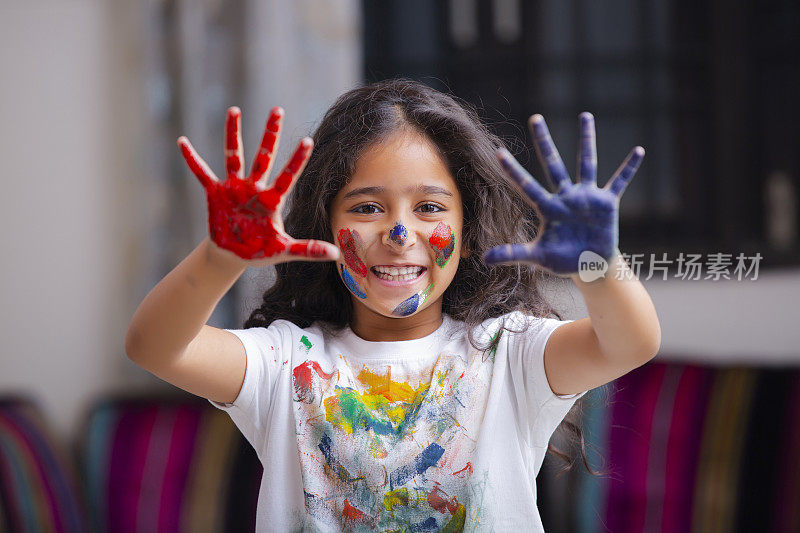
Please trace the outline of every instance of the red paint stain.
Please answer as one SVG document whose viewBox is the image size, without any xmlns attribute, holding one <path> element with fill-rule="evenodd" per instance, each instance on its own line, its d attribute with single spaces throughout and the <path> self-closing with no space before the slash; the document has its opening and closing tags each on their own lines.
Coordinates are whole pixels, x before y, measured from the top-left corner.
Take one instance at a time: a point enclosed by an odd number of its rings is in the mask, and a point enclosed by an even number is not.
<svg viewBox="0 0 800 533">
<path fill-rule="evenodd" d="M 471 476 L 473 472 L 473 468 L 471 464 L 471 462 L 467 462 L 466 466 L 462 469 L 458 471 L 453 473 L 452 475 L 457 476 L 464 478 Z"/>
<path fill-rule="evenodd" d="M 440 222 L 434 230 L 429 240 L 431 245 L 437 248 L 444 249 L 451 243 L 452 237 L 452 230 L 450 226 L 441 222 Z"/>
<path fill-rule="evenodd" d="M 363 249 L 363 245 L 357 230 L 341 229 L 338 234 L 338 242 L 343 253 L 345 262 L 349 268 L 362 277 L 367 277 L 367 268 L 359 256 L 359 251 Z"/>
<path fill-rule="evenodd" d="M 437 486 L 428 493 L 427 500 L 430 506 L 437 511 L 441 513 L 449 512 L 452 516 L 456 511 L 459 503 L 456 496 L 449 500 L 446 499 L 446 494 Z"/>
<path fill-rule="evenodd" d="M 368 515 L 349 503 L 348 499 L 345 499 L 342 515 L 346 520 L 350 520 L 359 523 L 369 525 L 374 528 L 374 518 Z"/>
<path fill-rule="evenodd" d="M 226 122 L 226 170 L 228 179 L 221 182 L 194 150 L 186 137 L 181 137 L 178 141 L 181 152 L 189 167 L 206 190 L 208 207 L 209 233 L 212 240 L 219 246 L 233 252 L 240 257 L 247 260 L 267 258 L 286 252 L 295 256 L 320 258 L 327 255 L 327 249 L 317 241 L 295 241 L 276 227 L 274 219 L 278 206 L 310 155 L 312 148 L 311 140 L 305 140 L 298 146 L 289 162 L 270 188 L 263 190 L 256 184 L 269 166 L 273 154 L 283 112 L 280 108 L 274 108 L 267 124 L 261 147 L 254 161 L 252 172 L 246 179 L 242 179 L 241 143 L 240 128 L 241 111 L 235 107 L 228 110 Z"/>
<path fill-rule="evenodd" d="M 293 383 L 297 400 L 306 403 L 313 403 L 315 398 L 314 381 L 314 373 L 320 378 L 328 380 L 334 375 L 334 372 L 325 373 L 317 361 L 306 361 L 293 369 Z"/>
</svg>

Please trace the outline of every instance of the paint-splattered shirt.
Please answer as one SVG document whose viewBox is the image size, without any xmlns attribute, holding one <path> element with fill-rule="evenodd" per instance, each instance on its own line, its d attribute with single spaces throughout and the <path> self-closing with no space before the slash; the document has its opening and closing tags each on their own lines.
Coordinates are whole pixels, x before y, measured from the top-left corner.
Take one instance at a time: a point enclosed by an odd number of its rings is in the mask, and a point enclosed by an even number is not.
<svg viewBox="0 0 800 533">
<path fill-rule="evenodd" d="M 551 435 L 580 395 L 555 396 L 546 379 L 543 360 L 545 343 L 554 329 L 567 322 L 512 313 L 506 326 L 519 330 L 525 319 L 532 325 L 524 332 L 499 331 L 501 318 L 485 321 L 478 333 L 479 344 L 499 336 L 495 349 L 478 351 L 469 344 L 465 325 L 446 316 L 439 330 L 423 338 L 393 342 L 370 342 L 356 336 L 349 328 L 331 337 L 315 325 L 304 329 L 280 319 L 266 328 L 228 330 L 240 337 L 248 357 L 243 387 L 232 404 L 211 403 L 227 412 L 256 451 L 264 467 L 258 502 L 257 523 L 258 531 L 542 531 L 542 526 L 536 503 L 536 479 Z"/>
</svg>

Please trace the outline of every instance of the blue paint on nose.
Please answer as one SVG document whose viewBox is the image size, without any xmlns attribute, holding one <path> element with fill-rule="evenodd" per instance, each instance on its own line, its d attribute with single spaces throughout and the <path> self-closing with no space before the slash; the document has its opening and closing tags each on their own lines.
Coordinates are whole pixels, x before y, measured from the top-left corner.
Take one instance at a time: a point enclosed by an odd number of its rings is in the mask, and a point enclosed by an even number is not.
<svg viewBox="0 0 800 533">
<path fill-rule="evenodd" d="M 401 246 L 405 244 L 407 239 L 408 235 L 407 229 L 398 221 L 390 231 L 389 235 L 391 240 Z"/>
</svg>

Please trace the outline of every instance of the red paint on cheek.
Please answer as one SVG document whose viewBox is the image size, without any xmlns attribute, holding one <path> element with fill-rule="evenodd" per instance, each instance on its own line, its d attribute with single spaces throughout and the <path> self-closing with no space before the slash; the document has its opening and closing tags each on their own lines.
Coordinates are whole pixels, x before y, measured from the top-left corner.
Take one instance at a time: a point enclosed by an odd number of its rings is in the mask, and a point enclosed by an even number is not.
<svg viewBox="0 0 800 533">
<path fill-rule="evenodd" d="M 452 230 L 450 226 L 441 222 L 435 228 L 433 233 L 429 239 L 430 244 L 437 248 L 444 249 L 452 242 Z"/>
<path fill-rule="evenodd" d="M 363 250 L 363 245 L 357 230 L 341 229 L 338 234 L 338 240 L 340 248 L 344 255 L 344 260 L 348 267 L 361 277 L 367 277 L 368 272 L 366 266 L 359 256 L 359 252 Z"/>
</svg>

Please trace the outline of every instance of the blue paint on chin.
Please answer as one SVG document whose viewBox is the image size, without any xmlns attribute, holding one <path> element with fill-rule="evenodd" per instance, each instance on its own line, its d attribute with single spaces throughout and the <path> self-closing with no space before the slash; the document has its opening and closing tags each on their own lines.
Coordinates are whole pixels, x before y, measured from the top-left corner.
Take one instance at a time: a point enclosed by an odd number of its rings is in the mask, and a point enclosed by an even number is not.
<svg viewBox="0 0 800 533">
<path fill-rule="evenodd" d="M 413 295 L 401 303 L 393 310 L 392 314 L 398 316 L 404 317 L 413 314 L 417 309 L 419 305 L 420 300 L 420 296 L 418 293 Z"/>
<path fill-rule="evenodd" d="M 365 299 L 366 295 L 361 287 L 355 280 L 344 265 L 340 265 L 342 277 L 346 285 L 351 292 L 361 299 Z"/>
<path fill-rule="evenodd" d="M 390 231 L 389 235 L 391 240 L 401 246 L 405 244 L 407 239 L 408 235 L 407 229 L 398 221 Z"/>
<path fill-rule="evenodd" d="M 422 291 L 416 293 L 399 304 L 392 312 L 393 315 L 403 317 L 411 315 L 425 302 L 432 292 L 434 286 L 432 282 Z"/>
</svg>

